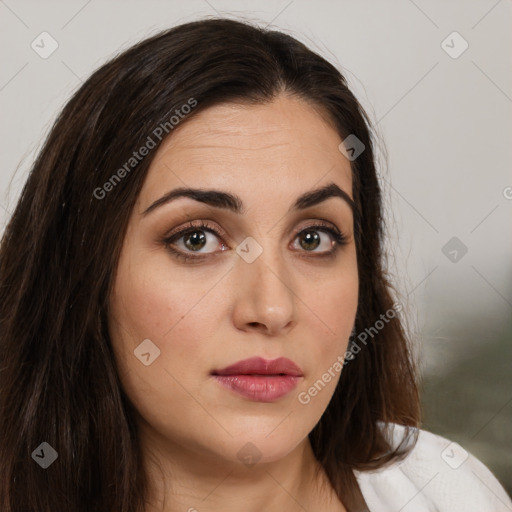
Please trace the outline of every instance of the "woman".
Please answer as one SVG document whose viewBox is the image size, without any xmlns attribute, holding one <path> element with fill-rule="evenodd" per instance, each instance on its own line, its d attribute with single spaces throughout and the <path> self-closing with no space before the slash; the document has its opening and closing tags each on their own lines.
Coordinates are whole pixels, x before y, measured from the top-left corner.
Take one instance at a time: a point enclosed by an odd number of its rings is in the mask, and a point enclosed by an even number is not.
<svg viewBox="0 0 512 512">
<path fill-rule="evenodd" d="M 121 54 L 94 73 L 65 106 L 33 168 L 2 241 L 0 256 L 1 426 L 1 507 L 4 512 L 68 510 L 122 512 L 245 510 L 402 511 L 509 510 L 512 504 L 489 470 L 460 447 L 421 430 L 414 363 L 383 266 L 382 206 L 368 118 L 336 68 L 289 36 L 222 19 L 185 24 L 152 37 Z"/>
</svg>

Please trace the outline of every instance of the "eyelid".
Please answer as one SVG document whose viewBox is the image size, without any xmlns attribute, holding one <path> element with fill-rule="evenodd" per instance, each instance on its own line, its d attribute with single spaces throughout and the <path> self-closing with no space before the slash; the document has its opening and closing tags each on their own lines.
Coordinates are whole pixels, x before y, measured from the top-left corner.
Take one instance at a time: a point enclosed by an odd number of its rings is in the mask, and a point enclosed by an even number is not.
<svg viewBox="0 0 512 512">
<path fill-rule="evenodd" d="M 322 219 L 316 219 L 311 221 L 310 221 L 304 225 L 294 231 L 294 237 L 301 233 L 303 231 L 313 227 L 323 227 L 331 229 L 331 228 L 335 231 L 337 231 L 342 234 L 341 230 L 338 229 L 336 225 L 329 221 Z"/>
<path fill-rule="evenodd" d="M 209 223 L 211 221 L 205 220 L 193 220 L 195 221 L 190 221 L 183 226 L 177 228 L 168 233 L 164 236 L 164 240 L 168 241 L 178 234 L 182 236 L 187 233 L 187 231 L 195 229 L 203 230 L 211 232 L 217 236 L 221 236 L 223 238 L 230 238 L 227 234 L 223 229 L 218 226 L 215 226 Z"/>
</svg>

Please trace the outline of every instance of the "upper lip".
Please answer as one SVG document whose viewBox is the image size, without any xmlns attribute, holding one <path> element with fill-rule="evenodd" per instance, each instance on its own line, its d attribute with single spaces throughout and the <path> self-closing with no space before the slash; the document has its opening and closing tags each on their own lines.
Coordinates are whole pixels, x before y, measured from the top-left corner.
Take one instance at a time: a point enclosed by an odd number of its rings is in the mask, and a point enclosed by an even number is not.
<svg viewBox="0 0 512 512">
<path fill-rule="evenodd" d="M 213 371 L 212 374 L 221 376 L 236 375 L 277 375 L 304 376 L 301 368 L 289 359 L 282 357 L 273 360 L 269 360 L 259 357 L 251 357 L 253 358 L 244 359 L 222 369 Z"/>
</svg>

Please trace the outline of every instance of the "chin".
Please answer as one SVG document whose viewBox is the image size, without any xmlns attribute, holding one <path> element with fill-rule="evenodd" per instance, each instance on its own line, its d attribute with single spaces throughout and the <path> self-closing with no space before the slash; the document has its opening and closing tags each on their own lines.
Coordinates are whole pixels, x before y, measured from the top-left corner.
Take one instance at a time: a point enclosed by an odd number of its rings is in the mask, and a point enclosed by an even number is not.
<svg viewBox="0 0 512 512">
<path fill-rule="evenodd" d="M 226 453 L 229 453 L 229 461 L 239 463 L 251 466 L 258 464 L 272 463 L 283 459 L 296 449 L 299 444 L 304 441 L 305 437 L 298 432 L 295 434 L 283 429 L 279 435 L 270 436 L 266 435 L 272 430 L 261 430 L 258 432 L 240 434 L 226 440 L 229 444 L 226 448 Z"/>
</svg>

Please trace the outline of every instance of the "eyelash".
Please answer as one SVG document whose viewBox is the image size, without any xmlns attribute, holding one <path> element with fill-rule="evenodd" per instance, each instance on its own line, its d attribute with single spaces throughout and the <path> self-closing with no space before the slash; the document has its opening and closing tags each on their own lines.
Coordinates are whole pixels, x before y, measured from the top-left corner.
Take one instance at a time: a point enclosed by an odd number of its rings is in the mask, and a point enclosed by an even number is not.
<svg viewBox="0 0 512 512">
<path fill-rule="evenodd" d="M 176 257 L 185 261 L 201 261 L 213 253 L 207 253 L 203 255 L 196 256 L 192 256 L 188 253 L 172 248 L 172 243 L 186 235 L 198 231 L 206 231 L 212 233 L 219 238 L 225 236 L 207 222 L 199 221 L 198 224 L 189 223 L 185 228 L 163 239 L 162 242 L 169 251 Z M 329 258 L 334 258 L 339 248 L 347 243 L 345 235 L 336 228 L 330 226 L 325 224 L 314 224 L 305 227 L 296 233 L 294 239 L 306 231 L 320 231 L 325 232 L 331 235 L 335 242 L 334 247 L 329 251 L 313 257 L 318 258 L 324 257 Z"/>
</svg>

